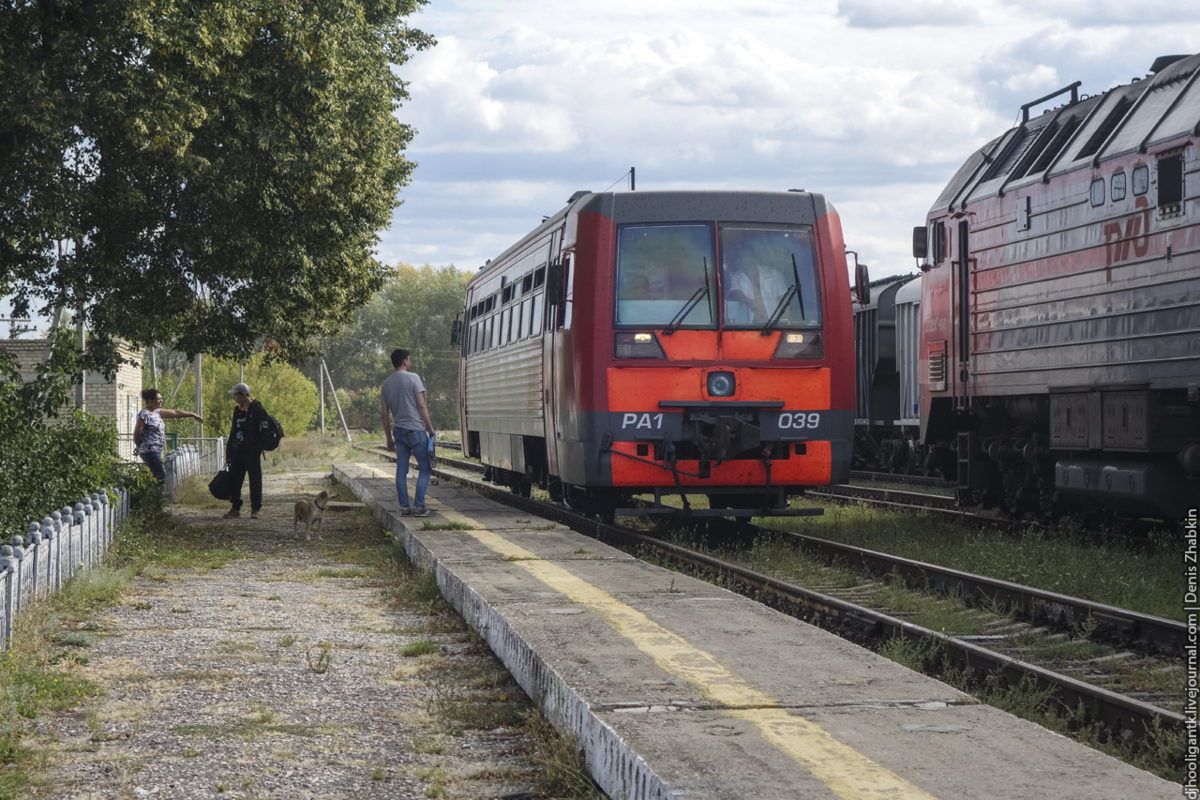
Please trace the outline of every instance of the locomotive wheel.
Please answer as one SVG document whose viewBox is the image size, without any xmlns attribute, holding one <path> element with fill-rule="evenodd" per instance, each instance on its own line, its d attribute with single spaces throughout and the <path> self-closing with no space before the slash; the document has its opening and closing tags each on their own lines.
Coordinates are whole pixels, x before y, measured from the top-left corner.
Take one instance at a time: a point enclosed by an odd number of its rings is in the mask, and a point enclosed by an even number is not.
<svg viewBox="0 0 1200 800">
<path fill-rule="evenodd" d="M 571 509 L 585 516 L 594 518 L 605 524 L 612 524 L 615 518 L 616 499 L 602 495 L 581 487 L 564 485 L 564 503 Z"/>
</svg>

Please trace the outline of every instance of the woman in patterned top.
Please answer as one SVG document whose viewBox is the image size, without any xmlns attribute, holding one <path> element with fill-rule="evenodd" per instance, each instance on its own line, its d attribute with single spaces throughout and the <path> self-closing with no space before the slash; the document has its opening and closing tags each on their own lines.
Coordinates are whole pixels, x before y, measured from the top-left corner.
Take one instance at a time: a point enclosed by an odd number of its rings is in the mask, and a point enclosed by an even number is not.
<svg viewBox="0 0 1200 800">
<path fill-rule="evenodd" d="M 164 399 L 156 388 L 144 389 L 141 394 L 146 406 L 138 413 L 133 435 L 137 453 L 162 485 L 165 481 L 165 471 L 162 460 L 162 452 L 165 447 L 165 428 L 163 419 L 190 417 L 202 423 L 202 417 L 190 411 L 160 408 Z"/>
</svg>

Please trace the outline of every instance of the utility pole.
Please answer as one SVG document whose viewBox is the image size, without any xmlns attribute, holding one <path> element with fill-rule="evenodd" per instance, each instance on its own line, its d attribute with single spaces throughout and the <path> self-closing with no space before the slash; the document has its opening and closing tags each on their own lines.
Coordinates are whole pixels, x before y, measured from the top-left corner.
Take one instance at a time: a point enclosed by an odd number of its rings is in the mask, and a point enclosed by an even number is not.
<svg viewBox="0 0 1200 800">
<path fill-rule="evenodd" d="M 84 314 L 85 306 L 81 304 L 76 325 L 79 347 L 81 356 L 85 353 L 86 347 L 86 328 Z M 76 408 L 82 411 L 86 411 L 86 389 L 87 371 L 81 371 L 80 380 L 76 390 Z"/>
<path fill-rule="evenodd" d="M 202 386 L 202 355 L 197 353 L 194 360 L 195 370 L 195 382 L 194 403 L 195 413 L 201 417 L 203 413 Z M 195 422 L 196 439 L 203 439 L 203 422 Z"/>
</svg>

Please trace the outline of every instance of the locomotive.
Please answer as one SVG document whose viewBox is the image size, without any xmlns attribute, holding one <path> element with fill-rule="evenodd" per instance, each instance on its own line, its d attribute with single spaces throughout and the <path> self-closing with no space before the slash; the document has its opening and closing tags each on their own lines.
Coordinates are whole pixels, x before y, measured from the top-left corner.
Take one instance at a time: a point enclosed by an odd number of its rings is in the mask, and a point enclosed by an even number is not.
<svg viewBox="0 0 1200 800">
<path fill-rule="evenodd" d="M 997 506 L 1015 514 L 1048 514 L 1060 507 L 1106 508 L 1121 514 L 1179 519 L 1200 499 L 1200 157 L 1200 55 L 1159 57 L 1147 77 L 1090 97 L 1078 94 L 1079 82 L 1022 106 L 1021 123 L 973 153 L 952 178 L 913 237 L 913 253 L 921 269 L 917 371 L 920 392 L 918 444 L 927 463 L 956 481 L 963 505 Z M 1059 98 L 1063 104 L 1032 117 L 1029 109 Z"/>
<path fill-rule="evenodd" d="M 526 496 L 535 484 L 589 514 L 641 513 L 628 507 L 634 494 L 680 494 L 689 511 L 688 495 L 707 495 L 711 514 L 787 513 L 788 497 L 810 487 L 846 481 L 850 467 L 854 412 L 853 342 L 846 255 L 838 214 L 822 194 L 797 192 L 692 191 L 576 193 L 561 210 L 479 270 L 468 284 L 464 312 L 451 337 L 460 347 L 460 421 L 465 453 L 481 459 L 491 480 Z M 869 292 L 865 267 L 856 271 L 856 290 Z M 667 512 L 660 502 L 651 511 Z"/>
</svg>

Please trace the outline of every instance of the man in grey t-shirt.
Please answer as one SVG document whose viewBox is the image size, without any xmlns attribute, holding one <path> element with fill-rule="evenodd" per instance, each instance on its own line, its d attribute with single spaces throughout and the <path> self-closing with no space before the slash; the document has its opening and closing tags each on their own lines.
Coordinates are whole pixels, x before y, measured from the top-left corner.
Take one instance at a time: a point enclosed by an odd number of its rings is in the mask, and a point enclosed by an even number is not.
<svg viewBox="0 0 1200 800">
<path fill-rule="evenodd" d="M 390 356 L 395 370 L 381 385 L 381 414 L 386 437 L 387 450 L 397 452 L 396 487 L 402 515 L 428 516 L 430 512 L 425 508 L 425 497 L 431 474 L 429 439 L 434 436 L 435 431 L 425 400 L 425 388 L 419 376 L 409 371 L 410 362 L 408 349 L 395 349 Z M 410 456 L 415 456 L 419 466 L 413 507 L 409 506 L 407 479 Z M 394 427 L 388 416 L 394 418 Z"/>
</svg>

